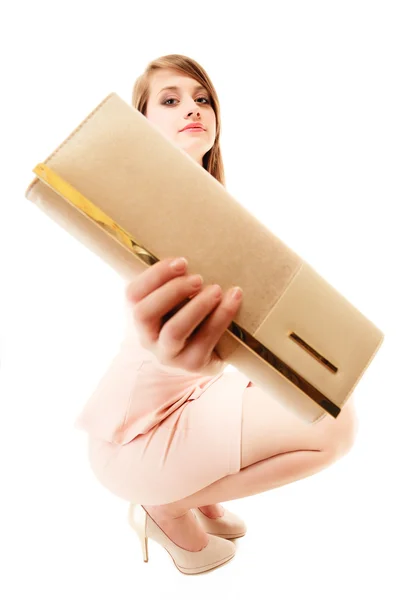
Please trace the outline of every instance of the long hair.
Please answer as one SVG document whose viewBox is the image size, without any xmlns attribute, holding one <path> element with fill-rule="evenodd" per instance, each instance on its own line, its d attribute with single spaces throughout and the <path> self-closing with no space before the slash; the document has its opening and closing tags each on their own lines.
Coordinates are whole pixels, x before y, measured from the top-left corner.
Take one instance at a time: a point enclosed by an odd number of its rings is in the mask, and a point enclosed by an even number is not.
<svg viewBox="0 0 400 600">
<path fill-rule="evenodd" d="M 220 133 L 221 129 L 220 116 L 220 105 L 216 91 L 209 77 L 204 69 L 194 60 L 186 56 L 178 54 L 170 54 L 156 59 L 150 62 L 145 69 L 142 75 L 138 77 L 134 84 L 132 96 L 132 106 L 145 116 L 148 99 L 150 92 L 150 82 L 153 72 L 159 69 L 173 69 L 183 74 L 191 77 L 206 88 L 210 96 L 210 103 L 216 115 L 216 135 L 213 147 L 207 152 L 203 158 L 203 167 L 225 187 L 226 186 L 224 169 L 220 146 Z"/>
</svg>

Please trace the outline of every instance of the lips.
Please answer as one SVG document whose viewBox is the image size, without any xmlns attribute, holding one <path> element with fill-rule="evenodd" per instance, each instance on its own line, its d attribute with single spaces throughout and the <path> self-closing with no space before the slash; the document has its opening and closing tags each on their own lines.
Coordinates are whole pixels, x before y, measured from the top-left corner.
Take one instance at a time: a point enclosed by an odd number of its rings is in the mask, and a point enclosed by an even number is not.
<svg viewBox="0 0 400 600">
<path fill-rule="evenodd" d="M 202 125 L 194 123 L 191 123 L 184 127 L 181 131 L 183 131 L 189 129 L 198 129 L 204 131 L 205 131 L 205 129 Z"/>
</svg>

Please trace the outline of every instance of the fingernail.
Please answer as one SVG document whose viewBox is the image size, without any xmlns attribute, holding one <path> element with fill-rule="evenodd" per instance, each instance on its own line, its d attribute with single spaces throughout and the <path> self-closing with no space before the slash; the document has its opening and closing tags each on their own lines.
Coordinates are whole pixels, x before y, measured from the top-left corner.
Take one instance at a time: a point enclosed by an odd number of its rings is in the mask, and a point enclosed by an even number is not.
<svg viewBox="0 0 400 600">
<path fill-rule="evenodd" d="M 197 274 L 189 277 L 188 281 L 192 286 L 197 287 L 201 286 L 204 282 L 204 281 L 203 277 L 199 274 Z"/>
<path fill-rule="evenodd" d="M 216 284 L 212 286 L 212 290 L 213 294 L 216 298 L 218 298 L 222 297 L 222 288 L 217 284 Z"/>
<path fill-rule="evenodd" d="M 179 271 L 180 271 L 187 267 L 188 263 L 188 262 L 185 258 L 181 257 L 182 258 L 176 259 L 170 263 L 170 265 L 174 270 Z"/>
<path fill-rule="evenodd" d="M 243 290 L 239 287 L 235 287 L 230 293 L 230 299 L 237 300 L 241 299 L 243 294 Z"/>
</svg>

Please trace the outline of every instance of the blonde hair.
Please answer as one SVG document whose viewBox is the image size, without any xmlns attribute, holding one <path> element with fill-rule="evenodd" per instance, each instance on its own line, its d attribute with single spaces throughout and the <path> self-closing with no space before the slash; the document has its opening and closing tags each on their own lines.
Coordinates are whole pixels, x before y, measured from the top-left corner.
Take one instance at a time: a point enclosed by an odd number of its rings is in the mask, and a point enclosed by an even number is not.
<svg viewBox="0 0 400 600">
<path fill-rule="evenodd" d="M 142 75 L 138 77 L 134 84 L 132 96 L 132 103 L 133 107 L 145 115 L 150 92 L 150 82 L 152 74 L 159 69 L 172 69 L 191 77 L 206 88 L 210 96 L 210 103 L 216 115 L 216 137 L 213 147 L 207 152 L 203 158 L 203 167 L 223 185 L 226 186 L 224 169 L 220 145 L 220 133 L 221 129 L 220 116 L 220 105 L 216 91 L 209 77 L 204 69 L 194 60 L 186 56 L 178 54 L 172 54 L 160 57 L 150 62 L 145 69 Z"/>
</svg>

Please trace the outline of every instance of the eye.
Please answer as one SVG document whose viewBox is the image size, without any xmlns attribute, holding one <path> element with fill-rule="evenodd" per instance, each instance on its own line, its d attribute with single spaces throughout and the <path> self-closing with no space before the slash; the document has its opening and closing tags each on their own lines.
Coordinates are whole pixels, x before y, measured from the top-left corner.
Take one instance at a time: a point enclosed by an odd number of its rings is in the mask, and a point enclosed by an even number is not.
<svg viewBox="0 0 400 600">
<path fill-rule="evenodd" d="M 165 105 L 172 106 L 172 104 L 166 104 L 171 101 L 176 100 L 175 98 L 168 98 L 161 104 Z M 206 103 L 209 103 L 209 100 L 205 97 L 202 97 L 197 99 L 198 100 L 206 100 Z"/>
</svg>

